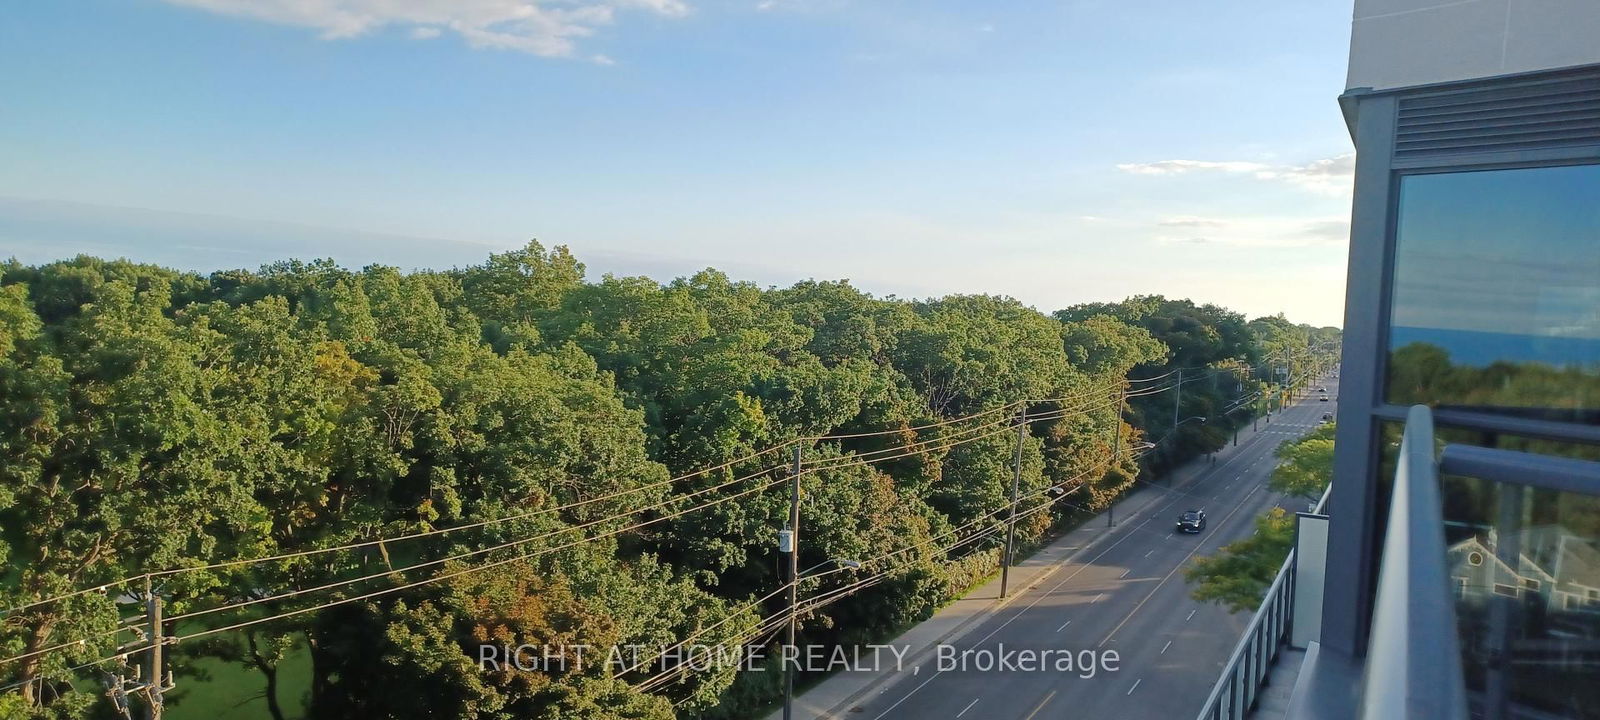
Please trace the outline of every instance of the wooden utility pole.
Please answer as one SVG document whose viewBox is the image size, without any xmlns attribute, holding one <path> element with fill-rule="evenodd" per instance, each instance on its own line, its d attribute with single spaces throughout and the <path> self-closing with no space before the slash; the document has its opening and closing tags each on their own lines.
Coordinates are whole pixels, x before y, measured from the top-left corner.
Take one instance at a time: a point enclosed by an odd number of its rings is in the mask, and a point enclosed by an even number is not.
<svg viewBox="0 0 1600 720">
<path fill-rule="evenodd" d="M 1002 599 L 1006 597 L 1008 588 L 1009 570 L 1014 560 L 1014 539 L 1020 483 L 1023 447 L 1026 431 L 1026 404 L 1019 412 L 1017 419 L 1017 433 L 1014 457 L 1014 471 L 1010 497 L 1010 505 L 1007 524 L 1007 535 L 1002 564 L 1002 582 L 1000 593 Z"/>
<path fill-rule="evenodd" d="M 783 711 L 783 720 L 792 720 L 792 704 L 796 670 L 790 663 L 797 663 L 800 654 L 796 645 L 798 611 L 799 547 L 802 449 L 797 443 L 793 452 L 791 496 L 787 545 L 788 559 L 788 597 L 789 613 L 786 646 L 789 656 L 783 659 L 785 689 Z M 780 552 L 785 550 L 780 539 Z"/>
</svg>

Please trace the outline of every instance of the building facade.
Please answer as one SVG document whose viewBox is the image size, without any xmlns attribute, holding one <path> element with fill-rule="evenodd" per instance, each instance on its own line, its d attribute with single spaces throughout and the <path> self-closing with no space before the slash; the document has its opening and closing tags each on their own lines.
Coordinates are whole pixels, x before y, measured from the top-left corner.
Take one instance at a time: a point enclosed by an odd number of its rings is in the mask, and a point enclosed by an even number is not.
<svg viewBox="0 0 1600 720">
<path fill-rule="evenodd" d="M 1473 717 L 1600 717 L 1600 665 L 1595 664 L 1600 615 L 1585 601 L 1600 553 L 1600 488 L 1584 478 L 1594 467 L 1562 461 L 1600 461 L 1600 0 L 1356 0 L 1347 88 L 1339 100 L 1357 150 L 1336 451 L 1319 644 L 1322 650 L 1361 665 L 1374 650 L 1373 629 L 1386 536 L 1392 522 L 1391 497 L 1408 407 L 1429 406 L 1439 444 L 1509 451 L 1496 461 L 1525 463 L 1524 480 L 1460 475 L 1441 465 L 1440 504 L 1464 679 Z M 1560 481 L 1544 481 L 1543 458 L 1550 458 Z"/>
</svg>

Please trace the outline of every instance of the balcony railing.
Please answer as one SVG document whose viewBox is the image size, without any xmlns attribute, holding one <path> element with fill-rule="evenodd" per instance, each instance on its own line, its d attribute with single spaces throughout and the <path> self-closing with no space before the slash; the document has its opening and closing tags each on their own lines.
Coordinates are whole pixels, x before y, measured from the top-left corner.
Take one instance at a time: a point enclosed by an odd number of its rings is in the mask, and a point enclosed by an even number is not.
<svg viewBox="0 0 1600 720">
<path fill-rule="evenodd" d="M 1247 716 L 1257 697 L 1264 680 L 1286 639 L 1293 618 L 1294 572 L 1295 557 L 1292 550 L 1246 630 L 1243 637 L 1231 656 L 1199 715 L 1197 720 L 1238 720 Z"/>
<path fill-rule="evenodd" d="M 1237 720 L 1247 716 L 1255 702 L 1279 651 L 1287 641 L 1292 626 L 1296 581 L 1296 553 L 1291 549 L 1244 634 L 1225 666 L 1222 674 L 1206 701 L 1197 720 Z M 1312 512 L 1320 513 L 1324 511 L 1329 495 L 1326 490 Z"/>
<path fill-rule="evenodd" d="M 1448 567 L 1432 419 L 1429 408 L 1417 405 L 1409 411 L 1399 455 L 1381 561 L 1362 692 L 1361 713 L 1362 719 L 1395 718 L 1466 718 L 1467 706 Z"/>
<path fill-rule="evenodd" d="M 1458 624 L 1458 610 L 1473 592 L 1457 574 L 1485 564 L 1486 553 L 1512 573 L 1528 558 L 1519 554 L 1525 515 L 1549 523 L 1553 494 L 1600 495 L 1600 463 L 1494 448 L 1450 445 L 1437 455 L 1431 413 L 1426 407 L 1410 408 L 1396 466 L 1366 655 L 1358 659 L 1309 647 L 1287 714 L 1293 720 L 1358 717 L 1367 720 L 1414 718 L 1460 720 L 1472 715 L 1490 718 L 1571 717 L 1573 688 L 1588 684 L 1586 665 L 1573 670 L 1572 647 L 1588 648 L 1600 623 L 1590 622 L 1579 635 L 1554 625 L 1556 618 L 1540 604 L 1530 608 L 1522 591 L 1540 585 L 1499 585 L 1470 611 L 1478 613 L 1477 623 Z M 1283 635 L 1275 619 L 1286 616 L 1284 587 L 1295 586 L 1292 554 L 1199 718 L 1242 718 L 1248 713 Z M 1482 512 L 1495 506 L 1500 520 L 1445 522 L 1440 475 L 1449 478 L 1458 512 Z M 1458 543 L 1457 553 L 1468 566 L 1453 569 L 1446 540 L 1447 527 L 1475 532 Z M 1537 489 L 1541 504 L 1538 514 L 1523 505 L 1523 492 Z M 1531 674 L 1517 672 L 1520 663 L 1554 669 Z M 1502 493 L 1489 506 L 1465 500 L 1493 498 L 1484 492 Z M 1476 680 L 1469 694 L 1466 668 L 1474 668 Z M 1558 681 L 1546 676 L 1564 669 L 1572 676 Z M 1576 502 L 1571 508 L 1583 518 L 1589 506 Z M 1463 656 L 1464 637 L 1474 641 L 1471 654 Z M 1531 613 L 1532 622 L 1517 618 L 1520 607 Z M 1590 548 L 1593 538 L 1579 536 L 1577 543 Z M 1570 562 L 1584 572 L 1594 563 Z M 1562 571 L 1544 581 L 1556 585 Z M 1554 660 L 1537 655 L 1555 653 Z"/>
</svg>

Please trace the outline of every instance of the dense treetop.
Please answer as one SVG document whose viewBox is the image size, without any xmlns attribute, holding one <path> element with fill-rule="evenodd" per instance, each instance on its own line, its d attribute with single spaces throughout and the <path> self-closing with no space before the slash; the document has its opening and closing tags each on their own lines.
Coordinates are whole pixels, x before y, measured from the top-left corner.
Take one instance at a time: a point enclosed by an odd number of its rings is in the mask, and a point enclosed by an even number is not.
<svg viewBox="0 0 1600 720">
<path fill-rule="evenodd" d="M 143 602 L 142 574 L 169 570 L 152 581 L 179 636 L 497 563 L 495 568 L 171 645 L 171 717 L 184 717 L 184 687 L 204 683 L 217 662 L 248 669 L 266 689 L 263 711 L 280 717 L 540 717 L 591 718 L 746 717 L 773 697 L 776 673 L 703 672 L 648 685 L 652 672 L 613 674 L 609 667 L 484 672 L 475 664 L 480 643 L 670 644 L 710 627 L 698 642 L 760 641 L 761 619 L 782 608 L 778 599 L 752 603 L 781 584 L 773 537 L 789 510 L 784 479 L 790 451 L 747 457 L 789 443 L 805 459 L 802 564 L 895 554 L 871 568 L 884 578 L 811 613 L 804 628 L 808 643 L 866 643 L 922 617 L 995 566 L 995 533 L 948 551 L 947 544 L 1000 527 L 1011 483 L 1016 433 L 973 429 L 1026 408 L 1021 482 L 1029 514 L 1018 535 L 1034 543 L 1067 513 L 1092 510 L 1132 484 L 1143 462 L 1132 449 L 1168 431 L 1172 391 L 1118 405 L 1128 379 L 1185 367 L 1198 382 L 1183 387 L 1183 411 L 1217 416 L 1204 432 L 1229 426 L 1228 403 L 1262 392 L 1268 358 L 1306 357 L 1328 332 L 1157 296 L 1075 307 L 1048 316 L 1007 297 L 966 295 L 916 301 L 876 298 L 839 281 L 767 289 L 709 270 L 666 283 L 636 277 L 589 278 L 571 253 L 534 244 L 468 268 L 415 272 L 298 261 L 203 275 L 87 256 L 40 266 L 0 265 L 0 557 L 0 607 L 12 608 L 131 577 L 135 583 L 27 607 L 0 617 L 0 657 L 29 656 L 0 666 L 0 685 L 22 683 L 0 699 L 0 716 L 89 717 L 106 710 L 87 664 L 135 638 L 112 631 Z M 1202 432 L 1162 446 L 1162 462 L 1174 462 L 1220 441 Z M 331 552 L 317 550 L 498 520 L 476 528 Z M 1090 491 L 1047 509 L 1047 487 L 1083 483 Z M 310 663 L 309 682 L 288 682 L 280 673 L 290 661 Z M 803 585 L 814 594 L 851 583 L 843 572 Z M 509 549 L 450 558 L 516 541 Z"/>
</svg>

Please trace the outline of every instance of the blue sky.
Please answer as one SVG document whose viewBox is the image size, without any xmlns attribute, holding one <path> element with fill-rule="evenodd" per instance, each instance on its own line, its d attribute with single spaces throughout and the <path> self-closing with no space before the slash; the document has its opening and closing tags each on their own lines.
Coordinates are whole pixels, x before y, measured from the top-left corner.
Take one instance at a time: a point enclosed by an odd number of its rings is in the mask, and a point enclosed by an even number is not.
<svg viewBox="0 0 1600 720">
<path fill-rule="evenodd" d="M 89 251 L 202 270 L 254 266 L 283 256 L 331 256 L 348 265 L 461 266 L 531 238 L 572 247 L 596 277 L 606 271 L 665 279 L 710 265 L 765 285 L 841 276 L 874 293 L 923 296 L 966 291 L 1013 295 L 1046 311 L 1078 302 L 1157 292 L 1325 325 L 1341 322 L 1351 146 L 1334 98 L 1342 91 L 1351 13 L 1347 2 L 985 2 L 829 0 L 18 0 L 0 24 L 0 252 L 32 263 Z"/>
</svg>

